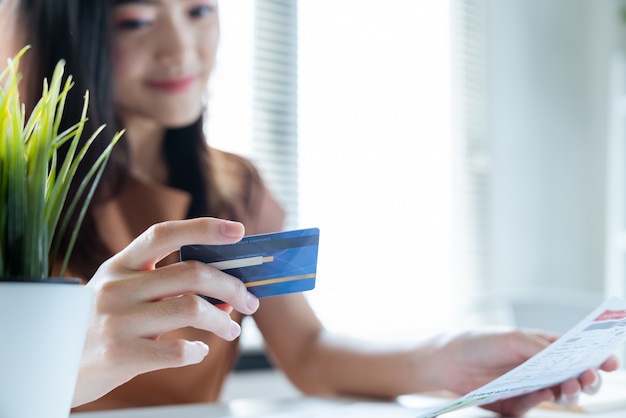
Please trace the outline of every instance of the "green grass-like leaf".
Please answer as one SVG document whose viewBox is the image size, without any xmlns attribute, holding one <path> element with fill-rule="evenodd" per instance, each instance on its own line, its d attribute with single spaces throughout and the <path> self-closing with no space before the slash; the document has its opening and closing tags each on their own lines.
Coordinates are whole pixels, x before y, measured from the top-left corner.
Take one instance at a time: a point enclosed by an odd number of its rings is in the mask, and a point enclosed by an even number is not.
<svg viewBox="0 0 626 418">
<path fill-rule="evenodd" d="M 12 59 L 0 74 L 0 200 L 0 279 L 17 276 L 44 279 L 50 276 L 54 262 L 61 262 L 61 277 L 64 273 L 81 223 L 114 146 L 122 134 L 117 133 L 78 186 L 78 192 L 71 202 L 67 202 L 70 186 L 79 165 L 93 143 L 104 127 L 100 128 L 81 145 L 80 141 L 87 119 L 88 95 L 86 91 L 81 117 L 73 126 L 59 133 L 67 96 L 73 85 L 72 76 L 64 77 L 64 61 L 59 61 L 50 80 L 43 80 L 43 88 L 41 97 L 27 118 L 24 105 L 20 100 L 18 87 L 21 77 L 19 71 L 20 59 L 29 47 L 26 47 Z M 73 214 L 79 219 L 71 232 L 69 247 L 61 249 L 61 240 L 70 224 Z M 61 162 L 57 154 L 62 145 L 68 146 L 65 159 Z"/>
</svg>

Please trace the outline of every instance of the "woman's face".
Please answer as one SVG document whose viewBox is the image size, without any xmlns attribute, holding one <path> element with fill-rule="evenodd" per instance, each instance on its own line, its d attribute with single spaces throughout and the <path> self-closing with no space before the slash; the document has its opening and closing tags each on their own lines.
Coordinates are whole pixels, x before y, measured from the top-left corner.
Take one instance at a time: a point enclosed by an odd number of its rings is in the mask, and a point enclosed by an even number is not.
<svg viewBox="0 0 626 418">
<path fill-rule="evenodd" d="M 114 34 L 113 41 L 114 89 L 117 114 L 125 124 L 135 118 L 147 119 L 168 128 L 186 126 L 197 120 L 202 112 L 202 100 L 210 74 L 214 65 L 219 37 L 219 20 L 217 10 L 217 0 L 118 0 L 114 10 Z"/>
</svg>

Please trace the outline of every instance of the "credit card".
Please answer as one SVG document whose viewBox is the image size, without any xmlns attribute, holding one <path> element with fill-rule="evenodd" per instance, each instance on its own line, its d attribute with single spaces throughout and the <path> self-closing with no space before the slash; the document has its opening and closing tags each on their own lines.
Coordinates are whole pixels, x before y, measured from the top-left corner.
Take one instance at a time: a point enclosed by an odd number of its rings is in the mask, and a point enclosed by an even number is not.
<svg viewBox="0 0 626 418">
<path fill-rule="evenodd" d="M 242 280 L 251 293 L 260 298 L 310 290 L 315 288 L 319 238 L 319 228 L 313 228 L 303 229 L 264 234 L 246 236 L 236 244 L 218 245 L 191 245 L 180 247 L 180 260 L 196 260 L 204 262 Z M 219 300 L 207 296 L 199 295 L 212 303 L 216 304 L 223 303 Z"/>
</svg>

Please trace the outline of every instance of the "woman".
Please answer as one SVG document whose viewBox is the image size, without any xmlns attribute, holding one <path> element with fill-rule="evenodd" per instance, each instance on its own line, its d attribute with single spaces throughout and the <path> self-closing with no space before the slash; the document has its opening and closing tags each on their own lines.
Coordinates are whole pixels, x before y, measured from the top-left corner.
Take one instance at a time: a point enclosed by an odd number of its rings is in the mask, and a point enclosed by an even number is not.
<svg viewBox="0 0 626 418">
<path fill-rule="evenodd" d="M 215 61 L 219 35 L 219 20 L 216 0 L 117 0 L 110 8 L 104 0 L 1 0 L 0 5 L 0 56 L 11 56 L 24 44 L 32 44 L 23 88 L 34 98 L 41 81 L 60 57 L 67 60 L 67 71 L 77 79 L 66 115 L 68 120 L 76 120 L 84 90 L 90 89 L 92 99 L 89 114 L 92 130 L 104 122 L 111 129 L 125 128 L 125 142 L 118 146 L 84 225 L 70 265 L 71 274 L 82 277 L 97 291 L 74 401 L 77 410 L 87 410 L 215 400 L 235 358 L 242 316 L 253 314 L 273 360 L 302 392 L 313 394 L 346 394 L 386 397 L 421 391 L 448 390 L 461 395 L 495 378 L 549 345 L 556 337 L 546 333 L 516 331 L 441 335 L 406 348 L 375 349 L 337 338 L 326 332 L 300 293 L 257 301 L 237 279 L 198 262 L 175 262 L 166 258 L 182 245 L 232 243 L 247 234 L 275 231 L 282 228 L 283 212 L 264 185 L 254 167 L 245 159 L 207 147 L 202 131 L 203 93 Z M 573 400 L 581 390 L 596 391 L 600 381 L 596 370 L 588 370 L 578 378 L 549 389 L 492 404 L 487 408 L 509 414 L 520 414 L 543 400 Z M 197 297 L 198 292 L 227 302 L 216 307 Z M 616 359 L 610 358 L 600 367 L 606 371 L 617 368 Z M 101 136 L 102 142 L 110 138 L 110 132 Z"/>
</svg>

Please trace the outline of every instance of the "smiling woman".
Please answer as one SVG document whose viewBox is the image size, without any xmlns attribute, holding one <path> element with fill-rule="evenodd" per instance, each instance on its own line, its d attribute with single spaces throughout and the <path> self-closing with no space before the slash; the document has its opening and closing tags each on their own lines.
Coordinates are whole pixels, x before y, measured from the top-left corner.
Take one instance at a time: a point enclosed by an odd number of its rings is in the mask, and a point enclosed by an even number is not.
<svg viewBox="0 0 626 418">
<path fill-rule="evenodd" d="M 33 46 L 34 64 L 47 63 L 48 54 L 64 54 L 81 88 L 99 86 L 96 109 L 112 109 L 113 114 L 93 112 L 87 115 L 90 121 L 125 127 L 124 146 L 113 149 L 115 160 L 103 182 L 102 194 L 88 212 L 92 227 L 82 231 L 84 248 L 80 256 L 70 260 L 69 270 L 96 291 L 73 404 L 86 410 L 177 403 L 215 402 L 236 358 L 242 318 L 252 314 L 274 363 L 305 394 L 392 397 L 411 392 L 445 390 L 466 394 L 546 347 L 554 337 L 541 332 L 499 331 L 443 335 L 401 345 L 382 346 L 345 339 L 324 327 L 301 292 L 258 300 L 238 279 L 204 263 L 166 258 L 183 246 L 193 244 L 233 244 L 247 234 L 276 231 L 283 227 L 284 213 L 249 159 L 208 146 L 203 130 L 203 95 L 187 83 L 203 85 L 213 68 L 218 21 L 216 0 L 154 0 L 110 5 L 109 1 L 55 0 L 9 0 L 18 4 L 19 24 L 15 26 Z M 385 244 L 395 243 L 405 236 L 405 227 L 421 219 L 388 204 L 359 224 L 372 242 L 355 262 L 370 267 L 401 265 L 412 272 L 415 250 L 403 258 L 385 258 Z M 596 370 L 590 370 L 560 386 L 487 407 L 506 414 L 516 414 L 561 392 L 571 395 L 597 382 Z M 386 289 L 362 307 L 402 306 L 415 300 L 404 285 L 397 287 L 385 270 L 379 270 Z M 355 132 L 341 130 L 339 122 L 330 116 L 319 124 L 328 128 L 323 134 L 337 141 L 349 138 Z M 357 97 L 366 100 L 377 78 L 361 78 L 361 89 L 335 99 Z M 277 125 L 292 106 L 275 100 L 267 113 Z M 284 75 L 273 66 L 263 68 L 261 81 L 280 85 Z M 350 223 L 353 212 L 334 203 L 339 226 Z M 402 67 L 390 55 L 385 57 L 394 68 L 382 80 L 391 82 Z M 403 162 L 399 143 L 378 132 L 397 153 L 392 161 Z M 376 124 L 366 109 L 353 122 Z M 32 87 L 42 82 L 31 74 L 23 81 Z M 199 294 L 226 302 L 219 305 L 208 304 Z M 393 120 L 400 125 L 412 125 L 405 114 Z M 600 367 L 608 371 L 616 366 L 611 358 Z M 369 11 L 390 11 L 376 2 Z M 363 142 L 358 152 L 379 146 Z M 338 301 L 343 304 L 355 299 L 355 292 Z M 102 242 L 104 252 L 94 250 L 93 242 Z M 325 4 L 324 11 L 333 10 L 338 2 Z M 390 218 L 406 215 L 395 225 Z M 39 69 L 42 76 L 49 75 L 45 66 Z M 375 164 L 387 157 L 381 151 Z M 411 81 L 410 73 L 401 75 L 403 80 Z M 381 196 L 373 194 L 367 205 Z M 292 42 L 283 46 L 292 52 Z M 342 311 L 338 316 L 355 317 Z M 359 75 L 360 66 L 351 67 Z M 324 163 L 324 169 L 337 167 Z M 364 19 L 374 25 L 378 20 Z"/>
</svg>

